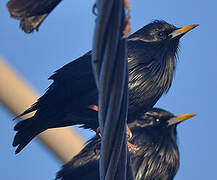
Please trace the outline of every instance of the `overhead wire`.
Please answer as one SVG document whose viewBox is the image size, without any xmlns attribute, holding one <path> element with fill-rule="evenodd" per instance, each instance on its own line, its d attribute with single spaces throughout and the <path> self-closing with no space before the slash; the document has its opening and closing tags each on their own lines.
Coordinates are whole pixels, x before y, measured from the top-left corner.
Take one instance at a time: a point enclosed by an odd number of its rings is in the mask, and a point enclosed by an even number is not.
<svg viewBox="0 0 217 180">
<path fill-rule="evenodd" d="M 99 107 L 98 118 L 100 130 L 102 137 L 102 141 L 100 155 L 100 180 L 118 180 L 133 179 L 132 171 L 130 161 L 130 157 L 127 148 L 126 141 L 127 143 L 126 134 L 126 126 L 128 110 L 128 75 L 127 52 L 127 46 L 124 32 L 127 23 L 125 13 L 124 4 L 123 0 L 96 0 L 97 16 L 94 37 L 92 59 L 92 65 L 95 78 L 99 93 L 98 104 Z"/>
</svg>

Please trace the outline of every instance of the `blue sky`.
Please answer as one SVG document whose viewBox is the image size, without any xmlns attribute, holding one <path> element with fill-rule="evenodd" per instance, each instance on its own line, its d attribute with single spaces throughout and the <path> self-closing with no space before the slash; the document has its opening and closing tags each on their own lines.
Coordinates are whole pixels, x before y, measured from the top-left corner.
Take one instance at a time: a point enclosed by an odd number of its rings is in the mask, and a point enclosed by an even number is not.
<svg viewBox="0 0 217 180">
<path fill-rule="evenodd" d="M 187 0 L 177 1 L 172 0 L 156 1 L 147 0 L 145 1 L 131 1 L 132 13 L 131 23 L 133 32 L 155 19 L 162 19 L 179 27 L 185 25 L 198 23 L 201 25 L 185 35 L 181 40 L 181 45 L 175 78 L 172 87 L 167 95 L 158 102 L 157 106 L 168 110 L 176 114 L 185 113 L 198 113 L 196 117 L 179 125 L 178 129 L 179 145 L 181 160 L 181 165 L 175 180 L 192 179 L 202 180 L 207 179 L 217 179 L 217 156 L 216 129 L 217 123 L 215 114 L 217 110 L 216 102 L 217 98 L 216 94 L 217 90 L 216 74 L 217 58 L 216 52 L 217 50 L 217 25 L 216 21 L 217 15 L 217 0 L 205 0 L 191 1 Z M 24 77 L 29 84 L 42 95 L 51 82 L 46 79 L 57 69 L 88 51 L 91 47 L 94 22 L 94 17 L 91 12 L 94 1 L 85 0 L 81 1 L 68 1 L 64 0 L 49 16 L 41 26 L 39 31 L 29 35 L 26 34 L 19 29 L 18 21 L 10 18 L 5 6 L 8 1 L 2 0 L 0 3 L 0 10 L 1 14 L 0 19 L 1 24 L 0 43 L 0 56 L 4 57 L 11 66 L 20 74 Z M 2 179 L 21 179 L 23 180 L 54 179 L 56 171 L 61 167 L 61 163 L 52 155 L 36 140 L 26 147 L 23 152 L 17 155 L 14 154 L 15 148 L 11 146 L 14 134 L 13 128 L 12 115 L 0 104 L 0 120 L 1 125 L 0 138 L 1 146 L 0 150 L 1 156 L 1 161 L 0 170 Z M 78 130 L 87 138 L 93 134 Z"/>
</svg>

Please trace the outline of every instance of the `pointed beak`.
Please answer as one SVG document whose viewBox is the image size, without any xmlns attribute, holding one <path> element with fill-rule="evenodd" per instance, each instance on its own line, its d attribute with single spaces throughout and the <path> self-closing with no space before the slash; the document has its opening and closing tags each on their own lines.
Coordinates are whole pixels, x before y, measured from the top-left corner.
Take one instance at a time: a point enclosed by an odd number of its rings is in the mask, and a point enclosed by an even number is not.
<svg viewBox="0 0 217 180">
<path fill-rule="evenodd" d="M 169 35 L 171 38 L 172 39 L 178 36 L 183 35 L 189 31 L 193 29 L 198 26 L 200 25 L 198 24 L 194 24 L 192 25 L 184 26 L 175 30 L 171 33 Z"/>
<path fill-rule="evenodd" d="M 168 126 L 169 126 L 179 123 L 183 121 L 191 118 L 197 115 L 193 113 L 186 113 L 188 114 L 183 114 L 176 116 L 172 118 L 167 121 L 168 122 Z"/>
</svg>

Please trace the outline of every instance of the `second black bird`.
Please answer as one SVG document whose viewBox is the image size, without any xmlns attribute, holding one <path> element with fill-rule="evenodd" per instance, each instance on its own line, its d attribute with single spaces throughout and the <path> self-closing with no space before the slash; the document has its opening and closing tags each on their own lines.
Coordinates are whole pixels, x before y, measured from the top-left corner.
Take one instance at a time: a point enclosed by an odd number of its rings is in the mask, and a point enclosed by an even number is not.
<svg viewBox="0 0 217 180">
<path fill-rule="evenodd" d="M 184 114 L 176 116 L 162 109 L 157 108 L 153 108 L 145 113 L 141 116 L 128 124 L 131 130 L 133 135 L 130 141 L 140 149 L 131 153 L 131 163 L 134 174 L 135 180 L 172 180 L 175 176 L 178 170 L 179 166 L 179 152 L 177 144 L 177 133 L 176 128 L 178 123 L 179 123 L 196 115 L 194 114 Z M 74 179 L 79 180 L 84 180 L 88 179 L 93 180 L 99 180 L 99 166 L 100 148 L 101 140 L 99 137 L 95 137 L 89 141 L 89 142 L 79 154 L 74 157 L 71 161 L 64 165 L 57 175 L 58 179 L 66 180 L 70 180 Z"/>
</svg>

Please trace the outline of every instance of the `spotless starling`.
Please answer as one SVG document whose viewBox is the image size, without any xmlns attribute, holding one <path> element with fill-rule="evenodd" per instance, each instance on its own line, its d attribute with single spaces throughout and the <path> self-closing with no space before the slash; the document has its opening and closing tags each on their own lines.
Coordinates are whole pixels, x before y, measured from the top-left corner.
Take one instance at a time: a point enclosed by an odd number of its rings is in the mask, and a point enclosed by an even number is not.
<svg viewBox="0 0 217 180">
<path fill-rule="evenodd" d="M 138 150 L 134 152 L 131 152 L 131 163 L 134 174 L 135 180 L 172 180 L 176 174 L 178 170 L 179 166 L 179 152 L 177 144 L 177 132 L 176 128 L 178 123 L 179 123 L 196 115 L 194 114 L 183 114 L 175 116 L 169 112 L 162 109 L 157 108 L 153 108 L 146 112 L 138 118 L 133 120 L 128 124 L 132 132 L 132 137 L 130 141 L 132 143 L 138 147 Z M 99 180 L 99 166 L 100 148 L 101 140 L 97 135 L 94 138 L 90 140 L 80 153 L 74 157 L 71 161 L 64 165 L 57 175 L 57 179 L 68 180 L 76 179 L 77 180 L 84 180 L 88 179 L 95 180 Z"/>
<path fill-rule="evenodd" d="M 10 0 L 7 4 L 8 10 L 11 16 L 15 18 L 20 20 L 20 26 L 26 33 L 30 33 L 34 30 L 38 30 L 38 29 L 40 25 L 43 21 L 49 14 L 62 0 Z"/>
<path fill-rule="evenodd" d="M 55 74 L 50 77 L 54 82 L 50 86 L 45 94 L 39 98 L 37 102 L 24 112 L 20 116 L 36 111 L 34 116 L 18 123 L 14 128 L 17 132 L 13 142 L 13 146 L 17 146 L 16 153 L 20 152 L 35 136 L 49 128 L 53 128 L 79 124 L 84 124 L 85 129 L 86 128 L 97 130 L 96 123 L 92 120 L 97 118 L 96 114 L 98 99 L 98 94 L 91 66 L 91 51 L 77 59 L 57 70 Z M 129 104 L 128 123 L 130 123 L 132 119 L 139 116 L 148 109 L 152 108 L 157 101 L 161 97 L 163 93 L 167 92 L 171 86 L 176 63 L 176 59 L 179 40 L 184 34 L 198 25 L 191 25 L 178 28 L 164 21 L 154 21 L 137 31 L 129 37 L 127 42 L 128 48 L 129 83 Z"/>
</svg>

